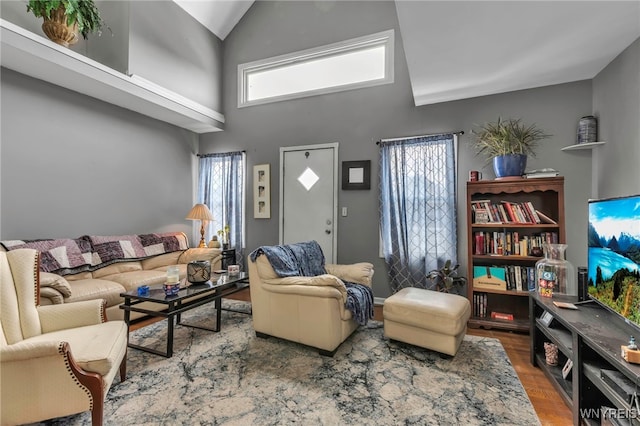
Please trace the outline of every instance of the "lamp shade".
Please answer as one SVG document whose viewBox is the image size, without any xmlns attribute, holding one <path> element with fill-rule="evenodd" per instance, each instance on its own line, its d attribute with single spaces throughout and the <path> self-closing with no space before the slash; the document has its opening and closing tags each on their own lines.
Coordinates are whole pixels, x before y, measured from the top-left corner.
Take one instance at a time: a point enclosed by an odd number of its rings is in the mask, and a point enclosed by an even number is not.
<svg viewBox="0 0 640 426">
<path fill-rule="evenodd" d="M 186 217 L 186 219 L 197 220 L 202 220 L 211 221 L 214 219 L 212 214 L 208 208 L 205 204 L 196 204 L 191 210 Z"/>
</svg>

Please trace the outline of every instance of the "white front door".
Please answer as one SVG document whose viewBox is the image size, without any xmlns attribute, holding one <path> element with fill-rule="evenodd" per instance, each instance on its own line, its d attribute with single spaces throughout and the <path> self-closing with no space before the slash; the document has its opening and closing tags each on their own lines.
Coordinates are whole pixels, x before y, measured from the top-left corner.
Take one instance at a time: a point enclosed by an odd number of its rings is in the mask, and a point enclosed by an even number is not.
<svg viewBox="0 0 640 426">
<path fill-rule="evenodd" d="M 327 263 L 337 263 L 337 229 L 338 163 L 338 143 L 280 148 L 280 244 L 284 244 L 315 240 L 321 245 Z"/>
</svg>

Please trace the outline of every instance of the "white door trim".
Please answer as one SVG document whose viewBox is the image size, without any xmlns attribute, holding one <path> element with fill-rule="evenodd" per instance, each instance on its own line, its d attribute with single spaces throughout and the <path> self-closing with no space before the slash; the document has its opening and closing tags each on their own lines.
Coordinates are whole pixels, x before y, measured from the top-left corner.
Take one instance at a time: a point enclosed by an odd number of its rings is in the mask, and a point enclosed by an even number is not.
<svg viewBox="0 0 640 426">
<path fill-rule="evenodd" d="M 332 213 L 333 217 L 332 221 L 334 237 L 333 240 L 333 259 L 326 259 L 331 263 L 337 263 L 338 218 L 338 189 L 339 169 L 338 154 L 339 142 L 330 143 L 311 145 L 284 147 L 280 147 L 279 194 L 279 244 L 283 244 L 284 230 L 284 218 L 283 214 L 284 208 L 284 153 L 290 151 L 296 151 L 333 148 L 334 166 L 334 175 L 333 202 L 334 208 Z"/>
</svg>

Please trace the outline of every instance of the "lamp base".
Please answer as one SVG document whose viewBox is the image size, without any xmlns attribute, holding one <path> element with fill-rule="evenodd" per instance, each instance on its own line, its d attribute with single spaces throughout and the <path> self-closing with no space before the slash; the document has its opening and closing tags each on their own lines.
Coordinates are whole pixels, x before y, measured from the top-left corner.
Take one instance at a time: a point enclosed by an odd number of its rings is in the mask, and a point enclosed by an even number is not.
<svg viewBox="0 0 640 426">
<path fill-rule="evenodd" d="M 199 243 L 198 248 L 207 248 L 207 245 L 204 238 L 201 238 L 201 239 Z"/>
</svg>

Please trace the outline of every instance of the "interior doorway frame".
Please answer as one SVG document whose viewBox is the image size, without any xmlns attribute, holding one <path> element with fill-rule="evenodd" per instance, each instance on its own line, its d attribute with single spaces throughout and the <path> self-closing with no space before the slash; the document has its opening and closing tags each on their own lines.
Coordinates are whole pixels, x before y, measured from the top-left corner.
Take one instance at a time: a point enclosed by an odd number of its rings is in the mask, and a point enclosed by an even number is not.
<svg viewBox="0 0 640 426">
<path fill-rule="evenodd" d="M 338 158 L 339 142 L 286 147 L 280 147 L 279 187 L 279 231 L 279 244 L 283 244 L 284 230 L 284 156 L 286 152 L 307 150 L 324 149 L 333 148 L 333 164 L 334 174 L 333 179 L 334 183 L 333 188 L 333 195 L 332 230 L 334 237 L 332 247 L 333 254 L 332 259 L 325 259 L 330 263 L 337 263 L 338 229 L 338 195 L 339 187 L 338 183 L 339 177 L 339 163 Z"/>
</svg>

